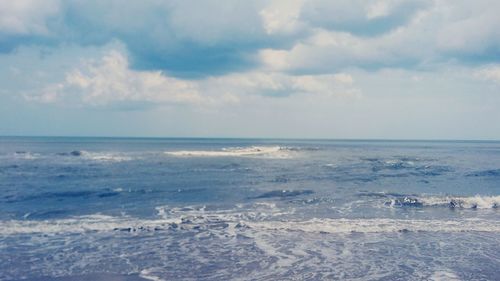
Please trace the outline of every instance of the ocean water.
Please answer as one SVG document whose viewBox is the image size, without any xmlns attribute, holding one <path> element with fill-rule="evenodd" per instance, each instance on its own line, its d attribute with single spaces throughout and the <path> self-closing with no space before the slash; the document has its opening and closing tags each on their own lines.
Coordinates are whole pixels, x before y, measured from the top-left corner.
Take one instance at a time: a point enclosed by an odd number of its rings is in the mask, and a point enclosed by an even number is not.
<svg viewBox="0 0 500 281">
<path fill-rule="evenodd" d="M 301 140 L 68 138 L 24 138 L 0 137 L 0 280 L 500 280 L 500 142 L 349 141 Z"/>
</svg>

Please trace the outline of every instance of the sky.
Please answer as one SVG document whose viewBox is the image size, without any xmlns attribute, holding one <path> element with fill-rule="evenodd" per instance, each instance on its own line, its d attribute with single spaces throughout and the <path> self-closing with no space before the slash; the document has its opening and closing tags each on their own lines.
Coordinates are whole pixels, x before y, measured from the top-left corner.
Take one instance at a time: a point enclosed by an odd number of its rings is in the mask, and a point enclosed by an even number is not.
<svg viewBox="0 0 500 281">
<path fill-rule="evenodd" d="M 500 0 L 271 0 L 265 1 L 213 0 L 150 0 L 132 1 L 110 0 L 0 0 L 0 135 L 34 136 L 220 137 L 370 139 L 461 139 L 500 140 L 500 16 Z"/>
</svg>

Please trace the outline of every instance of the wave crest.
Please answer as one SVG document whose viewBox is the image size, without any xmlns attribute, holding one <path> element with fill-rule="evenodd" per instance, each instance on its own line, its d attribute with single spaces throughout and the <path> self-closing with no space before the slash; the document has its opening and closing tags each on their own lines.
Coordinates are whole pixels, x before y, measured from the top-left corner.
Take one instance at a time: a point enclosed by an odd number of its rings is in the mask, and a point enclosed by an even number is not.
<svg viewBox="0 0 500 281">
<path fill-rule="evenodd" d="M 68 153 L 58 153 L 59 156 L 66 156 L 79 157 L 83 159 L 88 160 L 102 162 L 119 162 L 132 160 L 132 158 L 128 156 L 123 155 L 123 154 L 108 152 L 91 152 L 83 150 L 75 150 Z"/>
<path fill-rule="evenodd" d="M 223 148 L 220 150 L 192 150 L 172 151 L 168 151 L 164 152 L 165 154 L 178 157 L 258 157 L 281 158 L 287 158 L 291 157 L 290 152 L 294 151 L 294 150 L 279 146 L 252 146 L 248 147 L 235 147 Z"/>
<path fill-rule="evenodd" d="M 495 221 L 479 219 L 449 220 L 425 220 L 391 219 L 314 219 L 299 221 L 271 220 L 243 220 L 238 216 L 232 216 L 211 214 L 207 216 L 186 217 L 169 219 L 164 218 L 148 220 L 128 217 L 118 217 L 99 215 L 95 215 L 63 219 L 38 221 L 20 220 L 0 221 L 0 235 L 12 235 L 36 233 L 48 234 L 55 233 L 113 232 L 111 231 L 130 232 L 180 230 L 225 230 L 233 234 L 239 230 L 267 231 L 271 230 L 280 231 L 293 231 L 323 233 L 383 233 L 406 232 L 500 232 L 500 225 Z"/>
<path fill-rule="evenodd" d="M 477 195 L 470 197 L 456 197 L 450 196 L 440 197 L 436 196 L 424 197 L 411 197 L 407 196 L 405 197 L 392 199 L 385 204 L 394 207 L 445 207 L 453 208 L 472 209 L 494 209 L 500 207 L 500 196 L 483 196 Z"/>
</svg>

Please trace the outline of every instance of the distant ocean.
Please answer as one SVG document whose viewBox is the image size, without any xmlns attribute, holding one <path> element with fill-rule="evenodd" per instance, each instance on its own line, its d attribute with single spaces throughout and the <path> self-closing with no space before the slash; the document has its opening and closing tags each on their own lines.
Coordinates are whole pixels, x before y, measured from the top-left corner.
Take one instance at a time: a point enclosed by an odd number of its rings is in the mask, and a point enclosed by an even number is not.
<svg viewBox="0 0 500 281">
<path fill-rule="evenodd" d="M 446 141 L 362 141 L 227 139 L 41 138 L 2 137 L 0 141 L 0 280 L 369 280 L 500 280 L 500 142 Z"/>
</svg>

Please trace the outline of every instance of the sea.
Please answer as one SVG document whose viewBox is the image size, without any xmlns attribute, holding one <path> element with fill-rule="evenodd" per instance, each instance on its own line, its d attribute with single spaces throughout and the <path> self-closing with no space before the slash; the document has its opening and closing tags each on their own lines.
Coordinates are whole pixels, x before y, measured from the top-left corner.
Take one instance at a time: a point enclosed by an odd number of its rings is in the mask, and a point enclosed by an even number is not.
<svg viewBox="0 0 500 281">
<path fill-rule="evenodd" d="M 0 137 L 0 280 L 113 280 L 467 280 L 500 280 L 500 141 L 433 141 L 241 139 L 28 137 Z"/>
</svg>

